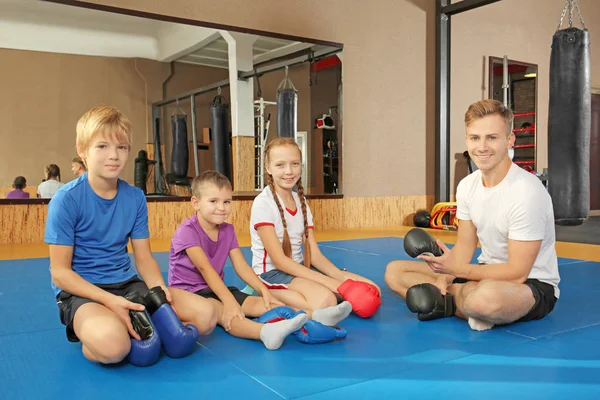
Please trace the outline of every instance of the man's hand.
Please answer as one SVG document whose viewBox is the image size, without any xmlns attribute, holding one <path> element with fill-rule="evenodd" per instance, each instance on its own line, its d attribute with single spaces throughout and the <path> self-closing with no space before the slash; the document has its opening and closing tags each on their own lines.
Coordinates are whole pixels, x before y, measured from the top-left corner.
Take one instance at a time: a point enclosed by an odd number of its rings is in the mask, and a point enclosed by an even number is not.
<svg viewBox="0 0 600 400">
<path fill-rule="evenodd" d="M 437 279 L 434 285 L 440 289 L 442 295 L 446 295 L 448 286 L 452 283 L 447 280 L 448 275 L 440 275 Z"/>
<path fill-rule="evenodd" d="M 421 254 L 417 258 L 427 262 L 432 271 L 436 273 L 457 276 L 463 276 L 461 273 L 462 268 L 456 261 L 456 259 L 452 252 L 439 238 L 436 243 L 443 252 L 441 256 L 436 257 L 431 255 Z"/>
</svg>

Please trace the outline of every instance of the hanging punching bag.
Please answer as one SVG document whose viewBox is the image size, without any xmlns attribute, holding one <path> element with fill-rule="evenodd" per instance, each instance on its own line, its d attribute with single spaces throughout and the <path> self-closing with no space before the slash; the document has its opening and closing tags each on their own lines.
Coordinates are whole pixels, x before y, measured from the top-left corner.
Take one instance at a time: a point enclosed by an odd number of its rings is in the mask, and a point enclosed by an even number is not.
<svg viewBox="0 0 600 400">
<path fill-rule="evenodd" d="M 276 101 L 277 117 L 276 115 L 277 131 L 278 137 L 289 137 L 296 140 L 297 132 L 297 106 L 298 98 L 297 91 L 288 75 L 288 66 L 285 69 L 285 76 L 277 90 Z"/>
<path fill-rule="evenodd" d="M 230 138 L 228 126 L 228 106 L 225 101 L 219 90 L 218 94 L 214 99 L 210 106 L 212 139 L 213 159 L 213 166 L 215 170 L 226 176 L 232 183 L 231 161 Z"/>
<path fill-rule="evenodd" d="M 549 178 L 548 185 L 554 208 L 555 224 L 560 225 L 580 225 L 588 219 L 590 204 L 590 185 L 589 174 L 591 113 L 590 60 L 589 35 L 588 31 L 570 27 L 556 32 L 553 37 L 550 61 L 550 90 L 548 136 Z"/>
<path fill-rule="evenodd" d="M 139 188 L 146 194 L 146 182 L 148 174 L 148 163 L 147 152 L 144 150 L 139 150 L 138 156 L 135 160 L 134 171 L 134 182 L 135 186 Z"/>
<path fill-rule="evenodd" d="M 189 161 L 188 142 L 187 131 L 187 119 L 186 115 L 172 115 L 172 133 L 173 137 L 172 158 L 172 173 L 176 179 L 186 179 L 187 177 Z"/>
</svg>

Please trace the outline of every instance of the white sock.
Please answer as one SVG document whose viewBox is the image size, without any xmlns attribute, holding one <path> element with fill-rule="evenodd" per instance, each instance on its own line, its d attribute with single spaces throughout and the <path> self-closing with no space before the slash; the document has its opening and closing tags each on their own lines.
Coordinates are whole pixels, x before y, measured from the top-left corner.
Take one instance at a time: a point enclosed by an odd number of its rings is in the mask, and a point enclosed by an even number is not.
<svg viewBox="0 0 600 400">
<path fill-rule="evenodd" d="M 281 347 L 285 338 L 291 333 L 301 328 L 309 319 L 307 314 L 302 313 L 291 319 L 277 322 L 264 324 L 260 332 L 260 339 L 268 350 L 275 350 Z"/>
<path fill-rule="evenodd" d="M 472 317 L 469 317 L 468 322 L 469 326 L 474 330 L 478 331 L 482 331 L 491 329 L 494 325 L 493 323 L 480 319 Z"/>
<path fill-rule="evenodd" d="M 344 319 L 352 312 L 352 307 L 350 302 L 344 301 L 338 305 L 316 310 L 312 314 L 312 319 L 324 325 L 329 326 L 334 326 L 338 323 Z"/>
</svg>

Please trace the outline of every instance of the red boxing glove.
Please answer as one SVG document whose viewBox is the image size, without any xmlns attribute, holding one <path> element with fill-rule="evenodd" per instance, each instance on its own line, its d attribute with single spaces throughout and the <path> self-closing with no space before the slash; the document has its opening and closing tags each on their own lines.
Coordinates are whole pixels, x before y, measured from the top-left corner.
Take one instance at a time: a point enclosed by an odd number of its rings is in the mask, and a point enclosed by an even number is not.
<svg viewBox="0 0 600 400">
<path fill-rule="evenodd" d="M 371 317 L 377 310 L 381 304 L 379 292 L 374 285 L 364 282 L 348 279 L 339 286 L 337 290 L 344 299 L 351 303 L 354 312 L 361 317 L 366 318 Z"/>
</svg>

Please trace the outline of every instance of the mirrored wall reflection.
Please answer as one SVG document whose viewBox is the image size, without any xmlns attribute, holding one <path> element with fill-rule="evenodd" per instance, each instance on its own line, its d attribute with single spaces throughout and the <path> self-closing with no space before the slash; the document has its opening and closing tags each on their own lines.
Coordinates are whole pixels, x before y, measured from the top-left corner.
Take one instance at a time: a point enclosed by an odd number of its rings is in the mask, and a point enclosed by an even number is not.
<svg viewBox="0 0 600 400">
<path fill-rule="evenodd" d="M 40 183 L 46 179 L 45 166 L 55 163 L 60 169 L 60 180 L 65 183 L 75 178 L 72 161 L 77 155 L 75 147 L 75 126 L 80 116 L 95 105 L 104 104 L 116 106 L 131 120 L 133 128 L 133 148 L 123 178 L 133 185 L 140 174 L 134 174 L 136 165 L 145 165 L 142 184 L 148 194 L 173 195 L 189 195 L 188 183 L 198 173 L 215 167 L 215 146 L 211 108 L 220 86 L 227 121 L 222 132 L 232 169 L 235 164 L 244 177 L 233 190 L 244 193 L 257 191 L 264 182 L 260 148 L 277 135 L 277 89 L 286 74 L 284 66 L 288 65 L 288 76 L 297 92 L 296 117 L 296 137 L 304 152 L 303 183 L 309 194 L 341 193 L 341 106 L 339 102 L 341 82 L 340 46 L 285 37 L 256 36 L 136 17 L 52 3 L 15 0 L 1 0 L 0 5 L 0 55 L 3 61 L 3 70 L 0 79 L 4 94 L 0 102 L 0 137 L 4 145 L 0 147 L 0 198 L 4 197 L 18 175 L 27 179 L 27 190 L 35 197 Z M 164 186 L 157 189 L 155 175 L 158 165 L 154 144 L 159 142 Z M 238 80 L 238 95 L 233 98 L 229 82 L 231 65 L 244 76 Z M 232 41 L 236 43 L 237 53 L 230 51 Z M 186 123 L 173 125 L 174 117 Z"/>
<path fill-rule="evenodd" d="M 536 149 L 537 76 L 538 65 L 507 59 L 505 64 L 503 57 L 489 57 L 489 98 L 504 102 L 511 108 L 515 115 L 513 131 L 516 137 L 513 160 L 518 165 L 530 172 L 535 172 L 537 168 Z"/>
</svg>

